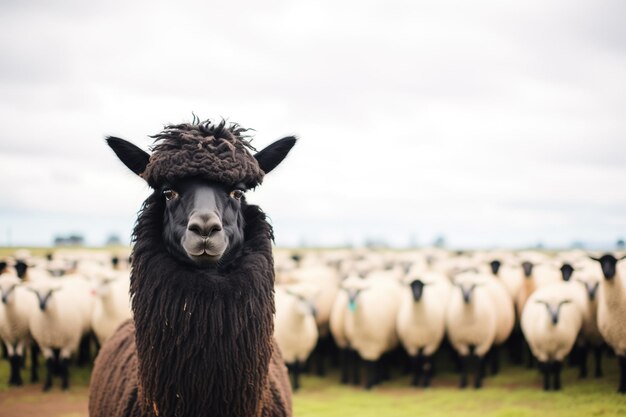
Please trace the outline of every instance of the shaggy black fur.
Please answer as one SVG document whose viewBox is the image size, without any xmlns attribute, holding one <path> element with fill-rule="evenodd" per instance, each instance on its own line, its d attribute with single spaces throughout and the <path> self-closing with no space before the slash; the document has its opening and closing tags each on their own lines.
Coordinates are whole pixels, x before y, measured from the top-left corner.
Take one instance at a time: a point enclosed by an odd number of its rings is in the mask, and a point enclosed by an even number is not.
<svg viewBox="0 0 626 417">
<path fill-rule="evenodd" d="M 244 206 L 246 240 L 238 257 L 229 265 L 215 269 L 200 269 L 179 263 L 166 251 L 161 237 L 163 201 L 154 194 L 145 203 L 134 232 L 136 241 L 131 279 L 131 290 L 136 330 L 135 337 L 138 379 L 136 410 L 128 415 L 152 416 L 158 410 L 158 416 L 290 416 L 291 410 L 286 370 L 272 344 L 274 304 L 273 293 L 274 278 L 271 245 L 272 231 L 262 211 L 256 206 Z M 97 405 L 111 400 L 106 391 L 108 385 L 120 383 L 99 377 L 110 364 L 97 364 L 90 399 L 91 416 L 107 416 Z M 105 358 L 111 356 L 106 344 L 101 355 Z M 134 371 L 124 368 L 124 373 Z"/>
<path fill-rule="evenodd" d="M 240 256 L 224 270 L 206 270 L 184 265 L 172 258 L 162 243 L 161 228 L 162 199 L 154 198 L 147 201 L 135 229 L 136 243 L 131 281 L 140 377 L 147 408 L 156 405 L 161 415 L 199 416 L 203 415 L 228 416 L 255 416 L 265 386 L 269 361 L 272 353 L 271 344 L 274 308 L 273 289 L 274 282 L 271 246 L 271 228 L 265 221 L 265 215 L 256 206 L 248 206 L 243 210 L 247 225 L 244 233 L 247 239 Z"/>
</svg>

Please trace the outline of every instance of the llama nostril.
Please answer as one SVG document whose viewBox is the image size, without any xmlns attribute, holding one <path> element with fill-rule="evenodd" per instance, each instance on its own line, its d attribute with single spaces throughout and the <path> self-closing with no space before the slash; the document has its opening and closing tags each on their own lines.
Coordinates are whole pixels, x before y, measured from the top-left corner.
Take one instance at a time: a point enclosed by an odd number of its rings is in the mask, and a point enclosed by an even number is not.
<svg viewBox="0 0 626 417">
<path fill-rule="evenodd" d="M 189 225 L 188 226 L 188 230 L 198 235 L 203 235 L 202 231 L 199 225 L 194 223 Z"/>
<path fill-rule="evenodd" d="M 200 216 L 198 215 L 191 218 L 188 224 L 187 230 L 203 238 L 209 238 L 222 230 L 222 224 L 217 216 Z"/>
<path fill-rule="evenodd" d="M 221 231 L 222 229 L 222 228 L 221 224 L 216 222 L 216 223 L 210 225 L 208 229 L 208 237 L 210 237 L 214 234 Z"/>
</svg>

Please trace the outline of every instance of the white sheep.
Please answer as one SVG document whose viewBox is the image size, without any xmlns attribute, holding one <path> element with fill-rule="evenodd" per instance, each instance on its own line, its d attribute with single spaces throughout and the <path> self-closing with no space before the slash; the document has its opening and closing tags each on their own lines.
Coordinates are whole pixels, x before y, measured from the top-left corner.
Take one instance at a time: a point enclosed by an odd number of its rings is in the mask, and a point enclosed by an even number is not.
<svg viewBox="0 0 626 417">
<path fill-rule="evenodd" d="M 117 329 L 121 323 L 132 317 L 132 311 L 130 306 L 129 287 L 129 272 L 117 272 L 114 277 L 106 278 L 99 283 L 94 291 L 96 295 L 91 322 L 91 326 L 100 345 L 110 338 Z"/>
<path fill-rule="evenodd" d="M 414 373 L 412 383 L 413 387 L 419 385 L 421 378 L 423 387 L 429 387 L 433 369 L 432 356 L 438 349 L 445 335 L 445 324 L 446 308 L 451 289 L 449 281 L 445 275 L 435 272 L 429 272 L 421 274 L 410 273 L 404 281 L 405 285 L 402 291 L 396 324 L 399 338 L 401 343 L 411 358 Z"/>
<path fill-rule="evenodd" d="M 274 334 L 283 358 L 292 376 L 292 386 L 295 391 L 300 388 L 299 376 L 302 366 L 306 361 L 316 345 L 318 338 L 318 329 L 315 321 L 316 311 L 313 300 L 318 291 L 317 287 L 306 284 L 297 284 L 276 288 L 275 297 L 276 310 Z"/>
<path fill-rule="evenodd" d="M 317 374 L 324 377 L 325 371 L 325 354 L 328 354 L 330 340 L 329 327 L 330 316 L 334 301 L 339 290 L 340 278 L 338 272 L 334 268 L 323 265 L 310 265 L 288 271 L 283 272 L 281 279 L 282 283 L 291 283 L 298 282 L 309 283 L 316 286 L 317 290 L 313 301 L 317 314 L 315 318 L 317 324 L 319 336 L 319 342 L 313 358 L 317 366 Z"/>
<path fill-rule="evenodd" d="M 47 374 L 44 386 L 45 392 L 52 387 L 52 376 L 55 366 L 54 349 L 59 349 L 60 370 L 63 389 L 69 389 L 69 371 L 68 367 L 71 354 L 77 351 L 82 336 L 89 332 L 93 306 L 92 286 L 86 280 L 76 277 L 60 279 L 41 280 L 31 284 L 28 288 L 34 295 L 39 307 L 32 311 L 29 318 L 29 326 L 31 334 L 40 347 L 47 364 Z"/>
<path fill-rule="evenodd" d="M 621 268 L 619 268 L 618 261 L 624 258 L 619 259 L 610 254 L 606 254 L 599 258 L 591 258 L 600 263 L 604 278 L 601 283 L 598 298 L 598 325 L 601 334 L 608 344 L 614 351 L 618 358 L 620 369 L 620 379 L 618 392 L 623 394 L 626 393 L 626 276 Z"/>
<path fill-rule="evenodd" d="M 339 360 L 341 367 L 341 376 L 340 380 L 342 384 L 346 384 L 350 382 L 350 371 L 353 370 L 352 380 L 356 385 L 358 382 L 358 369 L 356 366 L 356 352 L 350 347 L 350 343 L 346 335 L 346 315 L 349 314 L 349 292 L 351 288 L 358 288 L 358 284 L 364 279 L 358 275 L 352 274 L 345 278 L 341 285 L 341 288 L 336 297 L 332 307 L 329 322 L 330 332 L 339 350 Z"/>
<path fill-rule="evenodd" d="M 2 303 L 0 305 L 0 337 L 6 348 L 11 367 L 9 385 L 23 385 L 20 369 L 24 355 L 28 348 L 32 347 L 31 366 L 31 382 L 36 382 L 38 378 L 37 367 L 37 355 L 36 348 L 32 346 L 29 328 L 29 317 L 36 305 L 31 296 L 26 292 L 21 279 L 11 274 L 3 274 L 0 278 L 0 294 Z"/>
<path fill-rule="evenodd" d="M 521 318 L 522 330 L 533 354 L 539 362 L 539 367 L 544 377 L 544 390 L 549 390 L 552 386 L 553 390 L 561 390 L 560 376 L 563 360 L 573 347 L 582 325 L 582 312 L 573 285 L 564 282 L 550 285 L 537 290 L 528 299 Z M 555 377 L 552 385 L 550 381 L 551 376 Z"/>
<path fill-rule="evenodd" d="M 499 371 L 500 350 L 502 345 L 509 339 L 515 325 L 515 309 L 513 301 L 504 283 L 493 274 L 483 274 L 486 284 L 486 288 L 491 296 L 493 304 L 496 310 L 496 331 L 492 347 L 488 355 L 491 363 L 491 369 L 493 374 L 497 374 Z"/>
<path fill-rule="evenodd" d="M 487 282 L 482 275 L 472 272 L 463 272 L 455 277 L 454 283 L 455 287 L 452 291 L 446 314 L 446 329 L 449 341 L 460 356 L 461 375 L 460 388 L 467 387 L 467 368 L 469 357 L 474 355 L 478 360 L 478 364 L 474 386 L 479 389 L 482 385 L 482 378 L 484 377 L 485 355 L 491 347 L 495 338 L 497 325 L 496 316 L 497 311 L 489 291 L 486 287 Z"/>
<path fill-rule="evenodd" d="M 401 288 L 398 282 L 392 279 L 366 279 L 356 286 L 346 288 L 344 283 L 344 287 L 348 294 L 348 312 L 344 315 L 345 325 L 345 335 L 351 348 L 355 350 L 367 366 L 367 373 L 366 388 L 369 389 L 384 379 L 385 370 L 381 361 L 383 355 L 397 347 L 399 342 L 396 330 L 396 320 L 398 308 L 399 293 Z"/>
</svg>

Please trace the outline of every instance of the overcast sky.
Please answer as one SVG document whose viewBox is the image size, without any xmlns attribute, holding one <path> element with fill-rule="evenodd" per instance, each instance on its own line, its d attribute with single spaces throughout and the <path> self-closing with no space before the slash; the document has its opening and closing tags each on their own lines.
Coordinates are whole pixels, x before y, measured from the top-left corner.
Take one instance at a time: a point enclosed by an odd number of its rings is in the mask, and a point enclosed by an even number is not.
<svg viewBox="0 0 626 417">
<path fill-rule="evenodd" d="M 55 234 L 83 233 L 90 244 L 101 244 L 113 232 L 127 243 L 137 210 L 150 189 L 122 165 L 104 144 L 105 135 L 118 135 L 148 149 L 148 135 L 158 133 L 165 123 L 191 121 L 193 112 L 203 118 L 226 118 L 256 130 L 255 146 L 260 149 L 280 137 L 294 133 L 301 138 L 284 164 L 265 178 L 265 184 L 247 197 L 262 206 L 273 220 L 278 245 L 360 243 L 367 238 L 384 239 L 399 246 L 413 240 L 425 245 L 441 234 L 454 246 L 568 245 L 574 240 L 610 244 L 626 233 L 626 1 L 440 1 L 424 2 L 318 1 L 209 2 L 159 1 L 15 1 L 0 1 L 0 190 L 0 245 L 48 245 Z"/>
</svg>

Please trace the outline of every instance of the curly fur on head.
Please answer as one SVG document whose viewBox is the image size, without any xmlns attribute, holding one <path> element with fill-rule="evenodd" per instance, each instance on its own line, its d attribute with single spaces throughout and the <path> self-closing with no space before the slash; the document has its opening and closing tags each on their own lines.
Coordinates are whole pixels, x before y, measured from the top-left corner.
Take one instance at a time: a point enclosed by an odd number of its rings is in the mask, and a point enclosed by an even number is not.
<svg viewBox="0 0 626 417">
<path fill-rule="evenodd" d="M 245 184 L 247 188 L 253 188 L 262 183 L 264 173 L 257 161 L 251 154 L 249 150 L 254 150 L 245 134 L 248 130 L 235 123 L 228 124 L 223 120 L 218 124 L 214 124 L 209 120 L 199 123 L 171 125 L 166 126 L 163 131 L 151 137 L 156 138 L 147 167 L 141 175 L 153 188 L 164 183 L 174 183 L 181 178 L 197 177 L 227 185 Z"/>
</svg>

